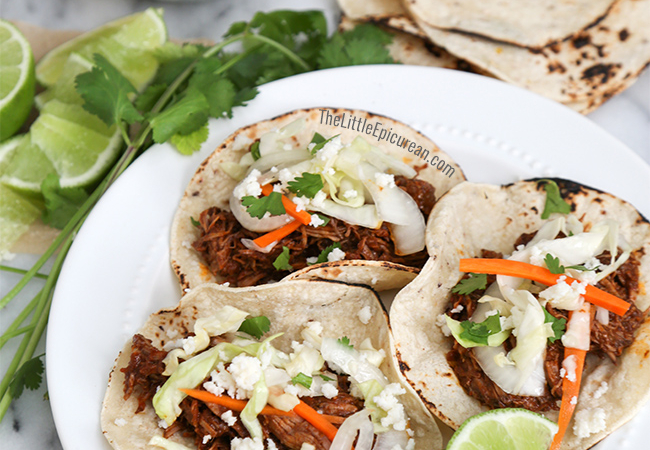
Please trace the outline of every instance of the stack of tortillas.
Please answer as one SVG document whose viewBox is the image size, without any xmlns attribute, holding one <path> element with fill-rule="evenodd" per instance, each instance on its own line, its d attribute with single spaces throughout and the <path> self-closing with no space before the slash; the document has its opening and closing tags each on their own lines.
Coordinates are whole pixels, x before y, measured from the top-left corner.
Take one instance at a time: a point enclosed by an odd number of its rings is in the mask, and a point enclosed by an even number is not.
<svg viewBox="0 0 650 450">
<path fill-rule="evenodd" d="M 363 0 L 338 0 L 346 17 L 354 21 L 369 21 L 381 24 L 396 35 L 390 54 L 397 60 L 404 63 L 470 70 L 493 76 L 560 102 L 584 114 L 591 112 L 608 99 L 632 85 L 642 71 L 650 62 L 650 0 Z"/>
</svg>

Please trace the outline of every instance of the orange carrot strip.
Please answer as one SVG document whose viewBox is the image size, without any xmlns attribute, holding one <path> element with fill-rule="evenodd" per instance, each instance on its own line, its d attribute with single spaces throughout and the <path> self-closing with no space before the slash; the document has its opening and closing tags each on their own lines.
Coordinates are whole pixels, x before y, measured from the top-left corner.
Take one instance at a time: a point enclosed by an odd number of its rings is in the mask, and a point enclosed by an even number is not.
<svg viewBox="0 0 650 450">
<path fill-rule="evenodd" d="M 282 195 L 282 202 L 285 209 L 288 214 L 298 221 L 305 225 L 309 225 L 311 222 L 311 216 L 306 210 L 297 211 L 295 204 L 284 195 Z M 263 195 L 268 196 L 273 192 L 273 187 L 269 184 L 262 186 L 262 191 Z"/>
<path fill-rule="evenodd" d="M 320 414 L 315 410 L 301 400 L 300 403 L 294 407 L 293 411 L 320 431 L 332 442 L 337 433 L 338 429 L 328 421 Z"/>
<path fill-rule="evenodd" d="M 218 396 L 206 391 L 194 389 L 179 389 L 183 392 L 192 397 L 207 403 L 215 403 L 226 407 L 234 411 L 241 412 L 245 407 L 248 401 L 234 399 L 226 396 Z M 295 416 L 294 412 L 280 410 L 266 405 L 259 414 L 268 415 Z"/>
<path fill-rule="evenodd" d="M 247 401 L 234 399 L 226 396 L 218 396 L 206 391 L 194 389 L 179 389 L 183 392 L 192 397 L 207 403 L 212 403 L 219 404 L 235 411 L 240 412 L 245 408 Z M 262 410 L 261 414 L 270 415 L 294 416 L 297 414 L 292 411 L 284 411 L 266 405 Z M 345 417 L 334 416 L 316 413 L 320 416 L 333 424 L 341 424 L 345 421 Z"/>
<path fill-rule="evenodd" d="M 569 376 L 565 375 L 562 382 L 562 396 L 558 424 L 558 431 L 554 437 L 550 450 L 559 450 L 564 435 L 570 422 L 576 406 L 576 401 L 579 394 L 583 369 L 587 351 L 568 347 L 564 348 L 564 360 L 571 356 L 575 357 L 576 364 L 574 380 L 569 380 Z M 569 317 L 569 322 L 571 321 L 572 313 L 571 311 Z M 587 307 L 586 312 L 590 311 Z"/>
<path fill-rule="evenodd" d="M 550 286 L 556 284 L 558 280 L 564 274 L 552 274 L 548 269 L 523 262 L 510 260 L 477 258 L 460 259 L 460 271 L 465 272 L 492 274 L 510 276 L 532 280 Z M 630 303 L 588 284 L 584 298 L 588 301 L 593 304 L 604 308 L 620 316 L 624 315 L 630 307 Z M 576 280 L 565 275 L 567 284 L 569 284 Z"/>
<path fill-rule="evenodd" d="M 252 241 L 260 247 L 265 247 L 276 241 L 278 241 L 283 238 L 290 234 L 302 225 L 298 220 L 295 220 L 277 229 L 263 235 Z"/>
</svg>

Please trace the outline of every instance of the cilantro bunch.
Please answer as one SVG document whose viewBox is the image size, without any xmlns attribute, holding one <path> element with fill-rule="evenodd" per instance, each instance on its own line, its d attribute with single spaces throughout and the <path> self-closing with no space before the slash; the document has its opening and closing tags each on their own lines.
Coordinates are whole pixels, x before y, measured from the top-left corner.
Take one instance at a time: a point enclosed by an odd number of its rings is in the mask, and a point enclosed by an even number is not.
<svg viewBox="0 0 650 450">
<path fill-rule="evenodd" d="M 0 338 L 0 347 L 9 340 L 22 336 L 22 340 L 0 383 L 0 422 L 14 399 L 19 397 L 25 388 L 35 390 L 41 383 L 43 367 L 41 356 L 33 356 L 47 323 L 54 290 L 63 263 L 76 234 L 99 199 L 135 158 L 154 143 L 170 142 L 183 154 L 195 153 L 208 136 L 208 118 L 231 118 L 236 107 L 245 105 L 258 94 L 257 86 L 278 79 L 314 70 L 348 65 L 394 63 L 385 46 L 391 42 L 391 35 L 367 23 L 349 31 L 327 35 L 327 23 L 322 13 L 317 11 L 276 11 L 256 14 L 251 21 L 233 23 L 221 42 L 213 46 L 165 44 L 157 53 L 160 67 L 152 83 L 141 93 L 102 55 L 94 55 L 93 69 L 77 76 L 75 85 L 84 102 L 83 107 L 109 125 L 117 125 L 126 145 L 120 157 L 104 178 L 91 192 L 62 190 L 57 179 L 48 178 L 43 190 L 46 209 L 44 221 L 61 229 L 60 234 L 30 270 L 24 271 L 3 266 L 0 269 L 23 273 L 23 277 L 0 301 L 0 309 L 7 306 L 34 277 L 45 278 L 45 285 L 36 297 L 32 299 Z M 38 272 L 50 258 L 54 258 L 50 274 L 41 276 Z"/>
</svg>

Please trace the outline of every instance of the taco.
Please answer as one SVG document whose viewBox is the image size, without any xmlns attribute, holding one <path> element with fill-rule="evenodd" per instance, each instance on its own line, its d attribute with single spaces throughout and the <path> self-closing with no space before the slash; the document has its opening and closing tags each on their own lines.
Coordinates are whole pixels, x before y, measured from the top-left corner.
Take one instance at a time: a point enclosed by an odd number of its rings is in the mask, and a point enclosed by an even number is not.
<svg viewBox="0 0 650 450">
<path fill-rule="evenodd" d="M 291 283 L 277 283 L 269 286 L 234 289 L 208 283 L 194 289 L 182 299 L 178 307 L 153 314 L 118 356 L 111 374 L 102 410 L 101 423 L 106 438 L 115 449 L 265 449 L 349 449 L 356 437 L 355 449 L 440 449 L 442 441 L 435 421 L 396 369 L 387 317 L 375 292 L 368 288 L 330 281 L 299 280 Z"/>
<path fill-rule="evenodd" d="M 538 412 L 559 423 L 563 449 L 588 449 L 631 418 L 650 397 L 650 293 L 650 225 L 633 206 L 613 196 L 567 180 L 529 180 L 504 186 L 463 183 L 447 193 L 432 212 L 427 231 L 427 247 L 432 257 L 418 277 L 395 297 L 390 313 L 401 371 L 435 415 L 454 429 L 469 417 L 489 409 L 519 407 Z"/>
<path fill-rule="evenodd" d="M 341 271 L 321 270 L 317 264 L 353 260 L 358 270 L 344 280 L 371 284 L 373 280 L 398 288 L 413 279 L 428 257 L 424 247 L 425 220 L 438 197 L 464 179 L 461 168 L 431 141 L 408 126 L 388 118 L 363 111 L 324 108 L 296 111 L 240 129 L 233 134 L 203 162 L 188 185 L 173 221 L 171 235 L 171 261 L 183 288 L 190 288 L 206 282 L 230 283 L 231 288 L 264 284 L 307 269 L 310 277 L 349 273 L 344 266 Z"/>
</svg>

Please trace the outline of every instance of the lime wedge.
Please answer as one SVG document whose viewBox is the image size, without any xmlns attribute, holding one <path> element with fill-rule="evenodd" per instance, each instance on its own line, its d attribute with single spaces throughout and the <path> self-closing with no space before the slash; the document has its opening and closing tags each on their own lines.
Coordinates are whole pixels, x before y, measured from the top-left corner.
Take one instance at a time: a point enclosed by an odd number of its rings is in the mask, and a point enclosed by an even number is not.
<svg viewBox="0 0 650 450">
<path fill-rule="evenodd" d="M 67 104 L 54 99 L 44 104 L 39 117 L 30 128 L 32 143 L 39 147 L 47 158 L 51 161 L 60 178 L 61 187 L 83 187 L 91 184 L 98 180 L 113 163 L 117 157 L 122 144 L 121 135 L 116 126 L 108 127 L 97 117 L 84 110 L 80 105 Z"/>
<path fill-rule="evenodd" d="M 23 135 L 19 135 L 5 141 L 0 144 L 0 176 L 4 172 L 15 153 L 16 148 L 19 146 L 23 139 Z"/>
<path fill-rule="evenodd" d="M 35 82 L 34 71 L 34 62 L 30 45 L 21 33 L 9 22 L 0 19 L 0 142 L 11 136 L 20 128 L 30 111 L 34 95 Z"/>
<path fill-rule="evenodd" d="M 35 97 L 36 106 L 41 109 L 45 103 L 55 98 L 65 103 L 82 104 L 83 100 L 75 88 L 75 77 L 79 74 L 91 70 L 93 65 L 92 61 L 84 57 L 77 53 L 71 53 L 68 58 L 65 64 L 61 75 L 55 84 Z"/>
<path fill-rule="evenodd" d="M 0 260 L 9 249 L 14 242 L 28 229 L 30 225 L 40 214 L 40 210 L 29 201 L 16 193 L 11 189 L 0 184 Z"/>
<path fill-rule="evenodd" d="M 548 450 L 552 440 L 558 429 L 558 425 L 541 415 L 524 409 L 509 408 L 507 409 L 496 409 L 471 417 L 465 421 L 452 437 L 446 450 Z"/>
<path fill-rule="evenodd" d="M 40 148 L 32 143 L 30 132 L 28 134 L 12 139 L 9 143 L 18 143 L 14 147 L 11 158 L 5 163 L 0 182 L 24 194 L 36 194 L 40 193 L 40 187 L 43 180 L 49 173 L 56 173 L 53 165 Z"/>
<path fill-rule="evenodd" d="M 92 53 L 99 53 L 106 57 L 114 66 L 132 82 L 137 89 L 141 89 L 153 76 L 157 68 L 157 63 L 151 52 L 165 42 L 167 37 L 167 32 L 161 9 L 150 8 L 142 12 L 134 14 L 111 22 L 71 40 L 49 52 L 39 63 L 36 68 L 36 77 L 41 84 L 47 87 L 53 86 L 63 74 L 65 66 L 71 53 L 78 53 L 87 59 L 92 60 Z"/>
</svg>

